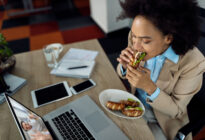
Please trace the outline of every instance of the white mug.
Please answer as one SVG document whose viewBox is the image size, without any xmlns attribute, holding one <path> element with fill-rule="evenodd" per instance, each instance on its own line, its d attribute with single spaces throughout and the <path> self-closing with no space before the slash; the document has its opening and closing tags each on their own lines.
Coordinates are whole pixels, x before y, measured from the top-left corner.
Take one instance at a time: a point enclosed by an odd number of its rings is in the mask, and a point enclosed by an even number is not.
<svg viewBox="0 0 205 140">
<path fill-rule="evenodd" d="M 47 49 L 53 49 L 54 51 L 54 53 L 57 60 L 59 56 L 59 55 L 63 50 L 63 45 L 59 43 L 53 43 L 46 46 Z"/>
</svg>

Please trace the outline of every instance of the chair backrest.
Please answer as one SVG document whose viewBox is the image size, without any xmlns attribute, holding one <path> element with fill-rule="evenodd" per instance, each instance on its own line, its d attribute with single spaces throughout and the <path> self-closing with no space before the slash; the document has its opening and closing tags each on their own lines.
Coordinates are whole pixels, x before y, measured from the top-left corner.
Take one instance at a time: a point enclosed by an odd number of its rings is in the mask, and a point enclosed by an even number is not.
<svg viewBox="0 0 205 140">
<path fill-rule="evenodd" d="M 205 125 L 205 93 L 205 73 L 203 76 L 203 83 L 202 87 L 198 93 L 193 97 L 187 107 L 188 113 L 188 115 L 190 122 L 179 130 L 179 132 L 183 133 L 186 137 L 191 131 L 193 136 L 195 136 Z"/>
</svg>

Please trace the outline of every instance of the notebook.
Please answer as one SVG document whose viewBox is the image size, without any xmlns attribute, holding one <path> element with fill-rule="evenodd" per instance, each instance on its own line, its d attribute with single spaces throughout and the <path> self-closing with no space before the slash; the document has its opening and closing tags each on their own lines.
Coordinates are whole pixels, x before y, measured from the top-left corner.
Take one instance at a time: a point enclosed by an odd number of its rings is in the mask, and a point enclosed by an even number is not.
<svg viewBox="0 0 205 140">
<path fill-rule="evenodd" d="M 19 77 L 15 75 L 9 73 L 5 73 L 4 75 L 4 79 L 6 83 L 9 87 L 9 92 L 7 92 L 7 94 L 12 95 L 15 93 L 26 84 L 26 79 Z M 5 100 L 5 99 L 2 93 L 0 95 L 0 104 L 2 104 Z"/>
<path fill-rule="evenodd" d="M 89 61 L 94 61 L 96 57 L 98 54 L 98 52 L 96 51 L 84 49 L 72 48 L 70 48 L 68 52 L 63 56 L 62 60 L 74 60 Z"/>
<path fill-rule="evenodd" d="M 59 62 L 57 68 L 55 68 L 49 73 L 51 74 L 59 76 L 67 77 L 80 78 L 90 78 L 91 75 L 95 65 L 95 59 L 98 54 L 98 52 L 97 51 L 82 49 L 74 48 L 70 48 L 69 50 L 63 57 Z M 74 67 L 79 67 L 74 69 L 68 69 Z"/>
<path fill-rule="evenodd" d="M 95 65 L 95 61 L 90 61 L 74 60 L 62 60 L 58 65 L 58 67 L 52 70 L 51 70 L 50 74 L 52 74 L 58 76 L 68 77 L 79 78 L 90 78 L 90 77 Z"/>
<path fill-rule="evenodd" d="M 113 123 L 95 103 L 88 95 L 83 96 L 47 114 L 42 118 L 38 115 L 27 108 L 6 94 L 4 94 L 5 96 L 11 112 L 14 118 L 21 135 L 24 140 L 29 140 L 35 137 L 35 135 L 40 134 L 46 137 L 53 137 L 53 139 L 66 140 L 73 140 L 71 139 L 78 140 L 84 139 L 93 140 L 128 140 L 127 136 Z M 29 125 L 25 125 L 25 123 L 32 125 L 30 128 Z"/>
</svg>

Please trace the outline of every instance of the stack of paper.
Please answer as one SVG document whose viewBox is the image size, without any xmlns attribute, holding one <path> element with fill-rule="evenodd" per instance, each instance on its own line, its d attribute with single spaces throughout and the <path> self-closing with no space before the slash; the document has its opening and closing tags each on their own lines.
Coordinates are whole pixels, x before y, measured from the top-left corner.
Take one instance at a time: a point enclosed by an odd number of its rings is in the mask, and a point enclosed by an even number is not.
<svg viewBox="0 0 205 140">
<path fill-rule="evenodd" d="M 91 74 L 95 64 L 95 61 L 88 61 L 72 60 L 65 60 L 61 62 L 57 68 L 52 70 L 51 73 L 52 74 L 59 76 L 71 77 L 82 78 L 89 78 Z M 78 68 L 76 70 L 75 67 L 80 67 L 82 66 L 87 66 L 84 68 Z M 72 69 L 73 67 L 74 69 Z"/>
<path fill-rule="evenodd" d="M 72 60 L 70 59 L 74 60 L 93 61 L 96 57 L 98 54 L 98 52 L 96 51 L 94 51 L 82 49 L 71 48 L 64 56 L 62 59 L 62 61 L 65 60 Z"/>
<path fill-rule="evenodd" d="M 94 60 L 96 57 L 98 53 L 97 51 L 92 51 L 88 50 L 71 48 L 65 55 L 61 60 L 58 65 L 58 67 L 53 69 L 50 73 L 51 74 L 59 76 L 69 77 L 82 78 L 88 78 L 90 77 L 92 72 L 95 65 L 95 61 Z"/>
</svg>

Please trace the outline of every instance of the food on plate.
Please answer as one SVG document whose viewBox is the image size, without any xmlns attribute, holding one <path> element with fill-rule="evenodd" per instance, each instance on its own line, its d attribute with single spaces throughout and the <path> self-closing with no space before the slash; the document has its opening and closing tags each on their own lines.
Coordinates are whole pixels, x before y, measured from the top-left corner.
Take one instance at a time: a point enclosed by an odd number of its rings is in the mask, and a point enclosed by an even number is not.
<svg viewBox="0 0 205 140">
<path fill-rule="evenodd" d="M 123 114 L 130 117 L 137 117 L 142 115 L 143 111 L 144 110 L 140 107 L 133 107 L 129 106 L 125 108 L 122 110 L 122 112 Z"/>
<path fill-rule="evenodd" d="M 144 52 L 140 52 L 136 51 L 138 52 L 134 52 L 134 54 L 132 58 L 131 57 L 131 62 L 128 64 L 130 65 L 134 68 L 137 68 L 138 67 L 140 62 L 143 60 L 146 55 L 146 53 Z"/>
<path fill-rule="evenodd" d="M 116 102 L 108 101 L 106 105 L 107 107 L 108 108 L 112 110 L 121 110 L 125 108 L 125 104 Z"/>
<path fill-rule="evenodd" d="M 139 107 L 139 102 L 136 101 L 130 98 L 126 99 L 128 100 L 122 100 L 119 102 L 125 104 L 125 106 Z"/>
<path fill-rule="evenodd" d="M 126 99 L 128 100 L 122 100 L 118 102 L 108 101 L 107 100 L 106 107 L 109 109 L 115 111 L 120 111 L 125 115 L 129 117 L 137 117 L 142 115 L 143 111 L 144 110 L 140 107 L 140 103 L 139 102 L 134 100 L 130 98 Z"/>
</svg>

